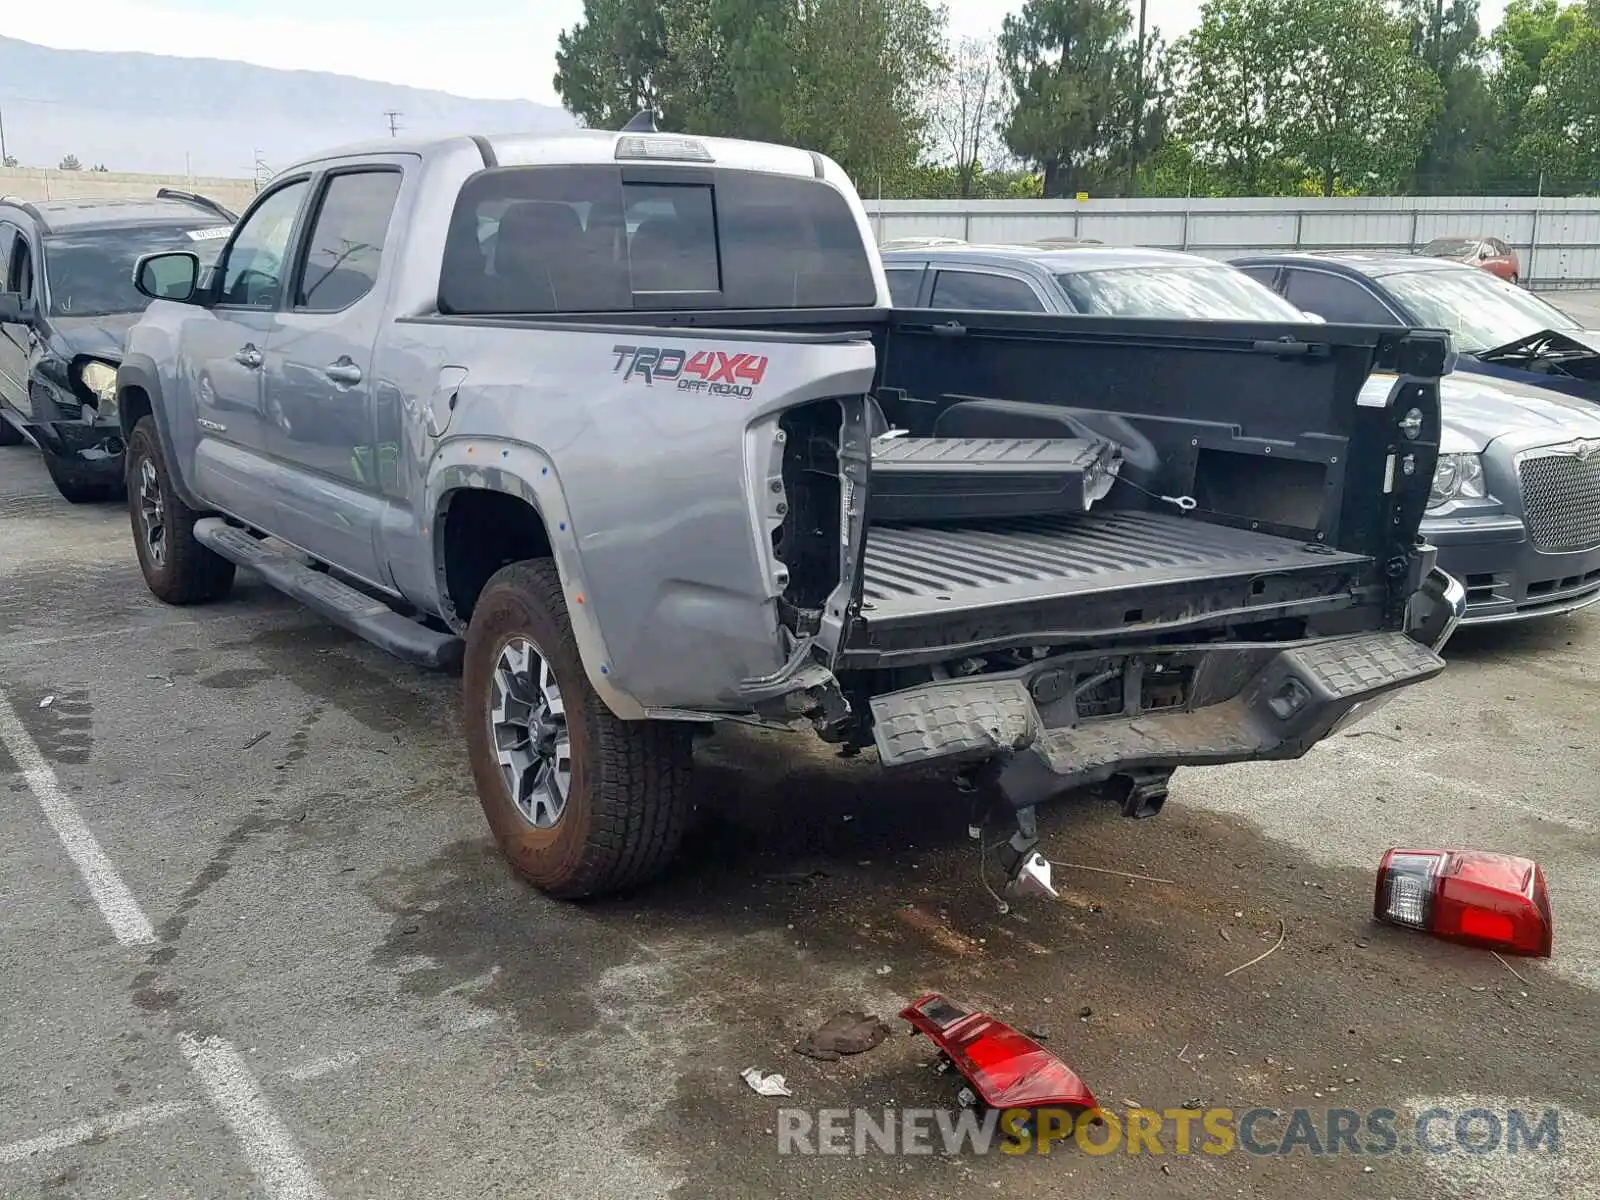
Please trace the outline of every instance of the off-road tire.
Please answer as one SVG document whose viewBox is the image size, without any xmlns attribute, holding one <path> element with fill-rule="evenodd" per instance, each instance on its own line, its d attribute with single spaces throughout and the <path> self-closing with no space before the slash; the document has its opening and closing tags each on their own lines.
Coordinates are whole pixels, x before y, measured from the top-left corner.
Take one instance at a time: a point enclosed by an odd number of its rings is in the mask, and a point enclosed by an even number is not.
<svg viewBox="0 0 1600 1200">
<path fill-rule="evenodd" d="M 579 654 L 556 566 L 550 559 L 511 563 L 492 577 L 475 603 L 466 638 L 463 668 L 463 710 L 469 758 L 479 798 L 491 829 L 512 866 L 535 887 L 559 899 L 582 899 L 631 888 L 660 873 L 676 854 L 688 818 L 692 740 L 686 724 L 651 721 L 623 721 L 612 714 L 591 686 Z M 552 668 L 563 701 L 572 756 L 572 774 L 565 809 L 550 829 L 536 828 L 515 805 L 496 755 L 489 715 L 494 693 L 494 674 L 504 646 L 519 635 L 533 644 Z"/>
<path fill-rule="evenodd" d="M 132 533 L 139 564 L 149 590 L 160 600 L 173 605 L 201 604 L 221 599 L 231 590 L 235 575 L 235 565 L 200 543 L 193 534 L 194 523 L 204 515 L 189 508 L 176 493 L 163 456 L 153 418 L 145 415 L 137 422 L 126 446 L 126 488 Z M 153 464 L 164 513 L 165 553 L 162 561 L 155 560 L 146 541 L 141 510 L 141 480 L 144 462 Z"/>
</svg>

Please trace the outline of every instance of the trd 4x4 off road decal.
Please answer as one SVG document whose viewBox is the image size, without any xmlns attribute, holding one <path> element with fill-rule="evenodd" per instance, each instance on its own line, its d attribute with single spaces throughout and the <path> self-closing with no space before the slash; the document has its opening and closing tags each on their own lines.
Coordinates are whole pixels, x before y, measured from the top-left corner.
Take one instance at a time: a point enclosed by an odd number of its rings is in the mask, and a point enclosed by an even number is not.
<svg viewBox="0 0 1600 1200">
<path fill-rule="evenodd" d="M 612 348 L 615 355 L 614 373 L 620 373 L 624 381 L 640 379 L 649 386 L 657 382 L 674 382 L 678 390 L 749 398 L 762 381 L 768 364 L 768 357 L 749 353 L 708 350 L 687 351 L 679 348 L 617 345 Z"/>
</svg>

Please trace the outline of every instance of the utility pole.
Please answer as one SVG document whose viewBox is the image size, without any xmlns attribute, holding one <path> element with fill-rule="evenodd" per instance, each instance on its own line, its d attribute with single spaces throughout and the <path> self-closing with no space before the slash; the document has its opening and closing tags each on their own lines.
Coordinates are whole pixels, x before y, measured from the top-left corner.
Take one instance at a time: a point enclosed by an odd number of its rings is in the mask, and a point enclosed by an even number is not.
<svg viewBox="0 0 1600 1200">
<path fill-rule="evenodd" d="M 1144 98 L 1144 79 L 1146 48 L 1146 28 L 1147 0 L 1140 0 L 1139 7 L 1137 51 L 1133 128 L 1131 134 L 1131 164 L 1129 184 L 1129 196 L 1136 196 L 1139 190 L 1137 173 L 1139 169 Z"/>
<path fill-rule="evenodd" d="M 3 107 L 0 107 L 0 165 L 4 165 L 8 157 L 5 146 L 4 128 Z"/>
<path fill-rule="evenodd" d="M 398 128 L 398 118 L 404 114 L 397 110 L 385 110 L 384 115 L 388 122 L 390 134 L 392 138 L 397 136 Z"/>
</svg>

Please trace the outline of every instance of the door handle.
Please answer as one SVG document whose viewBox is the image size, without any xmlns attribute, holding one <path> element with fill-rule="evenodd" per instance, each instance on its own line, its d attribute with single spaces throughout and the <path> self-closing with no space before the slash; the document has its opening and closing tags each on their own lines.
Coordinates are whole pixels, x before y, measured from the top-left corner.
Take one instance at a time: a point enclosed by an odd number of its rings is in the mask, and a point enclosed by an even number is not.
<svg viewBox="0 0 1600 1200">
<path fill-rule="evenodd" d="M 341 385 L 353 385 L 359 383 L 363 377 L 361 369 L 354 363 L 348 359 L 342 359 L 323 368 L 325 375 L 332 381 Z"/>
<path fill-rule="evenodd" d="M 253 344 L 248 344 L 237 352 L 234 357 L 235 361 L 249 369 L 259 369 L 263 364 L 264 360 L 260 351 Z"/>
</svg>

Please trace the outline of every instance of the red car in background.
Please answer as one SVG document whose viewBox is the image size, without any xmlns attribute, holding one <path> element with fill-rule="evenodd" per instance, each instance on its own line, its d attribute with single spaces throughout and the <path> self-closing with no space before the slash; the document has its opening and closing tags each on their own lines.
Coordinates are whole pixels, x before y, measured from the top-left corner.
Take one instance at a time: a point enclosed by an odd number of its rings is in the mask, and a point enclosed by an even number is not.
<svg viewBox="0 0 1600 1200">
<path fill-rule="evenodd" d="M 1503 240 L 1491 237 L 1458 237 L 1436 237 L 1418 252 L 1423 256 L 1447 259 L 1478 267 L 1514 284 L 1520 283 L 1520 268 L 1517 253 Z"/>
</svg>

